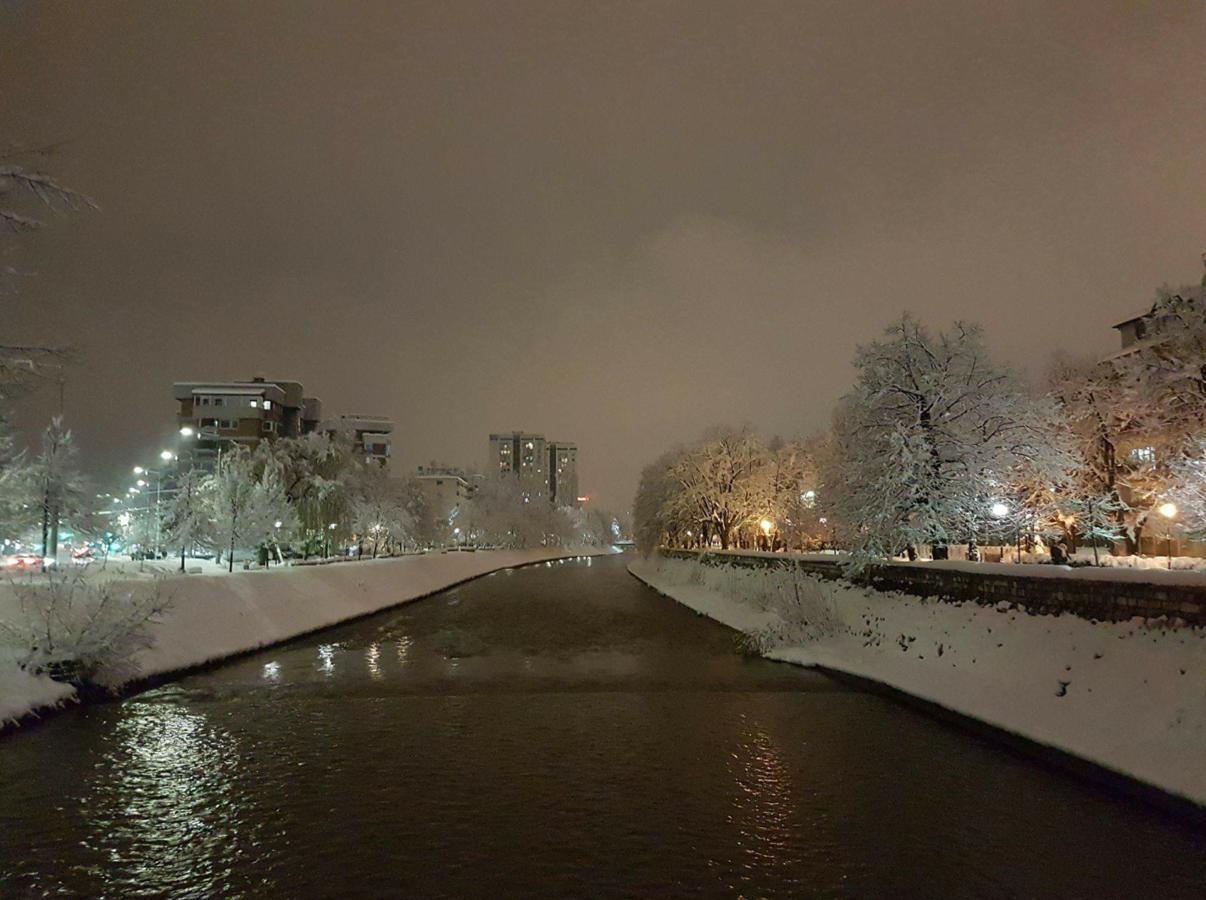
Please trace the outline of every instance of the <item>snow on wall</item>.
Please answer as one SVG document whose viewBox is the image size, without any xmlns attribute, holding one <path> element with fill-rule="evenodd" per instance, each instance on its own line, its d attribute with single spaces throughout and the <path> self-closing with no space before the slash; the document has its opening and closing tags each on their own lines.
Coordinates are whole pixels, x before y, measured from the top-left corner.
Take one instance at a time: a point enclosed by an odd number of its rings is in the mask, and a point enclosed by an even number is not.
<svg viewBox="0 0 1206 900">
<path fill-rule="evenodd" d="M 493 571 L 552 559 L 610 553 L 596 548 L 541 549 L 435 553 L 324 566 L 291 567 L 226 574 L 175 576 L 164 583 L 173 598 L 173 607 L 154 628 L 155 645 L 138 656 L 140 676 L 153 676 L 196 666 L 255 649 L 427 595 Z M 20 671 L 11 662 L 0 658 L 0 725 L 39 708 L 56 705 L 75 696 L 73 688 Z M 14 616 L 17 602 L 11 589 L 0 585 L 0 616 Z M 142 578 L 135 583 L 145 590 L 148 582 Z"/>
<path fill-rule="evenodd" d="M 821 666 L 877 681 L 1010 732 L 1059 749 L 1206 806 L 1206 629 L 1168 628 L 1136 619 L 1119 623 L 1094 623 L 1072 616 L 1030 615 L 1015 608 L 949 603 L 896 594 L 883 594 L 840 582 L 826 582 L 842 625 L 833 635 L 769 648 L 765 656 L 805 666 Z M 628 570 L 655 589 L 701 613 L 747 633 L 774 631 L 797 636 L 808 631 L 781 621 L 777 612 L 743 600 L 739 577 L 722 593 L 713 588 L 726 582 L 700 579 L 698 563 L 674 559 L 635 561 Z M 761 569 L 749 573 L 761 577 L 792 578 L 789 571 Z"/>
</svg>

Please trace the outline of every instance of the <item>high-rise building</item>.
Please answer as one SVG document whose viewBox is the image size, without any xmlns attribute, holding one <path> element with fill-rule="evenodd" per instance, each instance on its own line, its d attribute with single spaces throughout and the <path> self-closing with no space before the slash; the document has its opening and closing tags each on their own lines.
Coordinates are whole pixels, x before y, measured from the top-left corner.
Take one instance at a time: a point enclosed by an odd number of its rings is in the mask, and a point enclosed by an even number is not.
<svg viewBox="0 0 1206 900">
<path fill-rule="evenodd" d="M 549 484 L 547 446 L 543 435 L 519 431 L 489 435 L 489 468 L 503 477 L 513 477 L 517 479 L 526 502 L 547 501 L 549 497 Z"/>
<path fill-rule="evenodd" d="M 546 444 L 548 449 L 549 499 L 557 506 L 578 507 L 578 450 L 575 443 L 550 441 Z"/>
<path fill-rule="evenodd" d="M 513 477 L 517 479 L 524 496 L 528 501 L 543 500 L 562 506 L 576 506 L 578 502 L 578 450 L 575 442 L 547 441 L 542 434 L 515 431 L 509 433 L 491 434 L 489 438 L 489 469 L 502 477 Z"/>
</svg>

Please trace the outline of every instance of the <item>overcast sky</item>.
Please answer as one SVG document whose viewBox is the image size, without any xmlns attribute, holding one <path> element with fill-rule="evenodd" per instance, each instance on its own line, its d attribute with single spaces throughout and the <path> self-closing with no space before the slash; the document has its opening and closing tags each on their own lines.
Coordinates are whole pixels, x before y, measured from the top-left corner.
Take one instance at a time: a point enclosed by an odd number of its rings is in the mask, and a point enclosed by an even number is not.
<svg viewBox="0 0 1206 900">
<path fill-rule="evenodd" d="M 98 478 L 148 458 L 174 431 L 173 380 L 271 376 L 301 380 L 329 411 L 391 415 L 397 421 L 395 471 L 435 458 L 468 465 L 484 460 L 488 432 L 521 427 L 580 444 L 582 488 L 616 509 L 628 506 L 640 467 L 666 447 L 718 422 L 749 423 L 771 434 L 802 435 L 821 426 L 850 382 L 852 351 L 906 308 L 936 328 L 960 317 L 982 322 L 994 352 L 1017 367 L 1038 369 L 1056 347 L 1103 353 L 1117 342 L 1109 325 L 1146 304 L 1160 282 L 1198 282 L 1206 234 L 1206 4 L 1116 2 L 606 2 L 52 3 L 0 2 L 0 118 L 3 144 L 63 144 L 45 166 L 102 206 L 23 240 L 21 263 L 39 274 L 4 302 L 4 338 L 69 341 L 82 351 L 67 387 L 66 413 Z M 19 417 L 27 425 L 53 411 L 58 400 L 45 394 Z"/>
</svg>

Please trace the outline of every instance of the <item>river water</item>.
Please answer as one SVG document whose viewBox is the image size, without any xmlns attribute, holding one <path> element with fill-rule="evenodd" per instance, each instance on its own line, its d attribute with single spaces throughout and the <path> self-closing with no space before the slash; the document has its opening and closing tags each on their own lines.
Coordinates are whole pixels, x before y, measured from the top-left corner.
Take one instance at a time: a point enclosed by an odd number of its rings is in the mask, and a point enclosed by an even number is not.
<svg viewBox="0 0 1206 900">
<path fill-rule="evenodd" d="M 812 672 L 741 655 L 733 633 L 657 595 L 627 574 L 621 558 L 551 564 L 494 574 L 434 597 L 114 703 L 79 709 L 0 740 L 0 896 L 291 897 L 586 896 L 1203 897 L 1206 837 L 1162 815 L 1092 788 L 873 695 L 852 690 Z"/>
</svg>

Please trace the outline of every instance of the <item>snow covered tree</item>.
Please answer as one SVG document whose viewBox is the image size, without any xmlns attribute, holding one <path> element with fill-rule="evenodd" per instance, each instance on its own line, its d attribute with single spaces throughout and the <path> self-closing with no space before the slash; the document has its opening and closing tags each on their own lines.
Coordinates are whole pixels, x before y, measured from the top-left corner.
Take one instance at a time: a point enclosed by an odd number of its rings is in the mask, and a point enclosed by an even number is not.
<svg viewBox="0 0 1206 900">
<path fill-rule="evenodd" d="M 1171 464 L 1172 482 L 1168 497 L 1178 506 L 1180 521 L 1187 535 L 1194 540 L 1206 540 L 1206 438 L 1199 437 Z"/>
<path fill-rule="evenodd" d="M 43 434 L 41 451 L 30 469 L 29 483 L 33 491 L 33 500 L 41 521 L 42 555 L 44 559 L 56 559 L 60 524 L 66 518 L 84 513 L 86 507 L 87 490 L 78 467 L 78 453 L 70 430 L 64 427 L 61 417 L 54 417 Z"/>
<path fill-rule="evenodd" d="M 359 536 L 362 546 L 369 545 L 374 559 L 382 550 L 388 550 L 394 546 L 404 546 L 407 541 L 413 538 L 414 522 L 407 507 L 407 497 L 402 483 L 390 477 L 384 469 L 374 465 L 365 467 L 357 481 L 353 491 L 351 504 L 353 529 Z"/>
<path fill-rule="evenodd" d="M 276 466 L 258 467 L 251 453 L 240 446 L 223 455 L 221 466 L 210 478 L 208 496 L 211 505 L 215 539 L 219 548 L 225 549 L 228 555 L 228 570 L 232 572 L 235 549 L 247 549 L 274 544 L 279 529 L 289 530 L 296 525 L 296 516 L 289 504 Z"/>
<path fill-rule="evenodd" d="M 208 546 L 212 544 L 214 528 L 212 505 L 208 493 L 210 486 L 209 478 L 199 470 L 190 469 L 178 479 L 176 491 L 169 505 L 164 523 L 164 541 L 168 546 L 180 548 L 180 571 L 185 571 L 187 550 L 195 546 Z"/>
<path fill-rule="evenodd" d="M 326 538 L 327 526 L 333 521 L 348 521 L 353 487 L 364 465 L 352 452 L 347 440 L 316 432 L 297 437 L 261 442 L 256 451 L 257 464 L 262 468 L 275 467 L 289 503 L 296 513 L 305 556 L 317 550 Z"/>
<path fill-rule="evenodd" d="M 957 322 L 951 331 L 933 336 L 907 315 L 886 330 L 884 339 L 859 347 L 854 363 L 859 375 L 854 390 L 843 399 L 835 424 L 836 470 L 826 486 L 829 505 L 839 514 L 858 565 L 930 543 L 940 557 L 950 542 L 971 540 L 988 525 L 993 496 L 1014 466 L 1041 453 L 1046 439 L 1015 376 L 990 360 L 977 327 Z"/>
<path fill-rule="evenodd" d="M 171 607 L 172 597 L 161 580 L 132 587 L 108 580 L 93 582 L 85 579 L 79 571 L 62 574 L 51 573 L 45 581 L 13 584 L 18 603 L 13 617 L 0 621 L 0 651 L 11 650 L 20 668 L 38 674 L 53 667 L 83 683 L 121 684 L 139 674 L 136 658 L 138 651 L 152 646 L 150 627 Z"/>
<path fill-rule="evenodd" d="M 686 521 L 693 513 L 698 524 L 718 539 L 723 550 L 729 548 L 738 529 L 759 517 L 759 488 L 754 476 L 765 463 L 766 449 L 747 426 L 739 429 L 719 427 L 708 430 L 700 442 L 681 455 L 672 466 L 669 475 L 679 486 L 666 513 L 670 520 Z"/>
<path fill-rule="evenodd" d="M 684 451 L 679 447 L 665 453 L 642 470 L 633 506 L 633 534 L 637 549 L 647 557 L 665 541 L 677 542 L 678 537 L 690 528 L 689 522 L 674 517 L 672 501 L 679 490 L 678 482 L 671 474 Z"/>
</svg>

